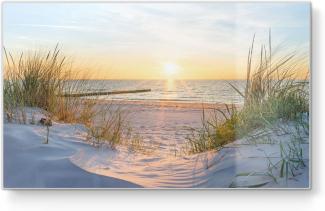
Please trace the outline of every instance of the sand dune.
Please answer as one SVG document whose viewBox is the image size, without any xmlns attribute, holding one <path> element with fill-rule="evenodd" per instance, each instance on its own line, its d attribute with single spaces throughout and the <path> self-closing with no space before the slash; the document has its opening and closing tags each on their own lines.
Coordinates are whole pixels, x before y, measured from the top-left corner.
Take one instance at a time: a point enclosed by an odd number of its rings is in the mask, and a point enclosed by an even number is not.
<svg viewBox="0 0 325 211">
<path fill-rule="evenodd" d="M 4 123 L 4 187 L 9 188 L 43 188 L 47 187 L 54 188 L 94 188 L 98 187 L 129 188 L 139 187 L 154 188 L 222 188 L 235 187 L 244 188 L 248 187 L 285 188 L 309 188 L 309 146 L 308 138 L 303 146 L 303 154 L 306 167 L 298 171 L 296 176 L 287 180 L 278 178 L 276 183 L 272 177 L 266 175 L 269 159 L 275 162 L 280 159 L 279 143 L 252 143 L 242 139 L 229 144 L 218 152 L 214 151 L 192 155 L 173 154 L 173 149 L 183 142 L 184 133 L 174 133 L 178 126 L 190 124 L 194 126 L 199 124 L 201 112 L 197 109 L 164 107 L 147 107 L 142 113 L 139 109 L 145 108 L 130 105 L 129 109 L 137 111 L 131 120 L 145 136 L 146 141 L 154 141 L 159 143 L 156 150 L 149 154 L 135 153 L 131 151 L 125 146 L 121 146 L 114 150 L 105 147 L 97 148 L 85 143 L 86 129 L 81 125 L 56 123 L 51 127 L 48 145 L 43 144 L 46 129 L 39 125 L 25 125 L 9 123 Z M 284 135 L 280 139 L 285 141 L 289 138 Z"/>
<path fill-rule="evenodd" d="M 78 141 L 78 139 L 71 137 L 67 137 L 66 130 L 73 130 L 73 126 L 62 126 L 68 128 L 58 134 L 51 134 L 49 145 L 42 144 L 44 141 L 44 132 L 41 126 L 24 125 L 8 124 L 4 124 L 4 188 L 109 188 L 123 188 L 142 187 L 133 183 L 118 179 L 106 176 L 102 176 L 90 173 L 73 164 L 70 159 L 77 151 L 91 146 Z M 53 127 L 61 128 L 57 124 Z"/>
</svg>

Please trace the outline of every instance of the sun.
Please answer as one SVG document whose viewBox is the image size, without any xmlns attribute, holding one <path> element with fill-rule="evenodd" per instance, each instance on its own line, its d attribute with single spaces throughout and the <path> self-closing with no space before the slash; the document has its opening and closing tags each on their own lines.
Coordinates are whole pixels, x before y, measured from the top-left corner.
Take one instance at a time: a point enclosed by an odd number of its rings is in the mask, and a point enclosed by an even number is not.
<svg viewBox="0 0 325 211">
<path fill-rule="evenodd" d="M 165 63 L 164 66 L 164 71 L 166 75 L 166 76 L 171 77 L 177 74 L 180 68 L 177 64 L 171 63 Z"/>
</svg>

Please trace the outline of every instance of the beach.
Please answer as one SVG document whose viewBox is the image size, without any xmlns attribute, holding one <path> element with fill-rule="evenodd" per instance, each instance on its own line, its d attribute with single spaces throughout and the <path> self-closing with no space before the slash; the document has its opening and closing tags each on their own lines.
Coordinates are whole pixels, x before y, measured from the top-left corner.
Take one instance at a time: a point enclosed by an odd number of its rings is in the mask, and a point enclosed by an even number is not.
<svg viewBox="0 0 325 211">
<path fill-rule="evenodd" d="M 3 193 L 0 197 L 0 210 L 70 210 L 86 211 L 93 210 L 180 210 L 191 211 L 219 209 L 224 210 L 307 210 L 318 208 L 324 197 L 320 197 L 322 141 L 319 131 L 322 127 L 320 85 L 319 59 L 322 29 L 319 25 L 322 15 L 316 2 L 249 2 L 197 1 L 67 2 L 63 1 L 35 2 L 6 1 L 1 5 L 2 67 L 2 181 Z"/>
<path fill-rule="evenodd" d="M 5 188 L 112 188 L 230 188 L 252 188 L 256 187 L 273 188 L 309 188 L 309 138 L 306 137 L 302 145 L 304 162 L 307 166 L 299 170 L 295 176 L 286 179 L 277 177 L 276 181 L 268 173 L 269 161 L 276 162 L 281 159 L 279 142 L 252 142 L 245 139 L 239 139 L 225 146 L 219 151 L 215 150 L 194 154 L 185 153 L 186 145 L 187 127 L 200 128 L 202 113 L 202 104 L 186 104 L 171 102 L 155 102 L 111 101 L 112 106 L 121 107 L 128 111 L 128 119 L 133 131 L 142 137 L 147 148 L 143 151 L 134 151 L 129 146 L 119 145 L 115 150 L 105 146 L 95 147 L 86 141 L 86 130 L 83 125 L 54 122 L 50 130 L 49 144 L 42 144 L 46 131 L 45 127 L 40 125 L 25 125 L 5 122 L 4 127 L 4 182 Z M 291 135 L 273 133 L 274 140 L 280 140 L 277 136 L 281 137 L 281 142 L 289 141 Z M 27 118 L 31 118 L 31 111 L 36 112 L 31 107 L 27 112 Z M 37 111 L 37 118 L 41 118 L 42 114 Z M 206 104 L 207 109 L 212 105 Z"/>
</svg>

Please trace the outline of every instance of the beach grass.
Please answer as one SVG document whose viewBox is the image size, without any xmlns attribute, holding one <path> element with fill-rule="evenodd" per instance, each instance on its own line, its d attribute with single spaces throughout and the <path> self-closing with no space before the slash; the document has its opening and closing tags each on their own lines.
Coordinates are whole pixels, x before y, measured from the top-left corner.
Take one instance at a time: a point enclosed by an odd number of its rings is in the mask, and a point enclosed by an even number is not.
<svg viewBox="0 0 325 211">
<path fill-rule="evenodd" d="M 6 63 L 5 68 L 5 84 L 4 88 L 5 100 L 5 108 L 10 110 L 10 107 L 25 106 L 33 106 L 42 108 L 48 111 L 53 111 L 55 105 L 58 99 L 56 96 L 63 91 L 63 84 L 69 73 L 70 69 L 67 67 L 66 58 L 60 55 L 60 51 L 57 45 L 53 51 L 48 51 L 48 53 L 37 52 L 25 54 L 21 52 L 19 58 L 14 58 L 11 53 L 4 48 L 5 59 Z"/>
<path fill-rule="evenodd" d="M 236 107 L 232 105 L 232 106 L 225 105 L 226 109 L 225 111 L 219 108 L 213 109 L 213 115 L 210 115 L 208 119 L 206 112 L 204 107 L 202 110 L 202 116 L 201 120 L 202 126 L 200 129 L 190 128 L 189 129 L 191 133 L 186 137 L 187 141 L 187 148 L 190 153 L 197 153 L 204 152 L 210 150 L 219 150 L 224 145 L 233 141 L 237 138 L 236 134 L 236 130 L 235 125 L 236 127 L 238 119 L 237 112 L 238 114 Z"/>
<path fill-rule="evenodd" d="M 95 139 L 97 144 L 102 143 L 107 143 L 111 148 L 115 148 L 117 144 L 121 144 L 123 135 L 127 129 L 126 122 L 127 121 L 125 112 L 120 108 L 113 108 L 109 103 L 106 105 L 99 105 L 99 101 L 95 99 L 86 99 L 79 97 L 74 97 L 72 93 L 81 93 L 85 90 L 86 77 L 89 78 L 89 74 L 83 72 L 83 75 L 74 69 L 72 63 L 67 60 L 62 54 L 58 45 L 52 50 L 47 51 L 23 52 L 16 58 L 4 48 L 5 61 L 4 71 L 5 75 L 4 84 L 4 110 L 6 114 L 6 118 L 8 122 L 16 121 L 22 124 L 27 124 L 26 107 L 34 107 L 41 108 L 48 118 L 58 121 L 68 123 L 79 123 L 85 125 L 88 131 L 88 135 Z M 33 116 L 33 124 L 37 123 Z"/>
<path fill-rule="evenodd" d="M 89 141 L 93 140 L 93 142 L 96 146 L 100 146 L 105 143 L 108 143 L 111 148 L 115 149 L 117 145 L 121 144 L 123 140 L 123 133 L 127 126 L 126 116 L 121 108 L 111 109 L 111 105 L 106 105 L 108 106 L 101 107 L 93 117 L 91 123 L 87 125 L 88 131 L 88 137 Z"/>
<path fill-rule="evenodd" d="M 308 74 L 304 80 L 298 78 L 298 74 L 305 60 L 304 56 L 300 56 L 296 53 L 292 53 L 275 57 L 271 50 L 271 34 L 269 40 L 269 45 L 268 49 L 262 44 L 258 57 L 255 69 L 253 68 L 254 37 L 252 43 L 249 49 L 247 61 L 247 72 L 245 89 L 242 93 L 239 88 L 229 82 L 229 85 L 244 99 L 244 103 L 242 107 L 238 109 L 234 106 L 225 105 L 226 109 L 214 109 L 214 112 L 224 117 L 223 119 L 212 117 L 207 118 L 203 108 L 202 127 L 199 129 L 191 129 L 191 133 L 187 138 L 188 147 L 190 153 L 197 153 L 212 150 L 217 150 L 226 144 L 241 138 L 248 137 L 254 130 L 261 130 L 274 127 L 275 123 L 279 121 L 287 122 L 292 121 L 298 124 L 299 120 L 305 114 L 309 115 L 309 103 Z"/>
</svg>

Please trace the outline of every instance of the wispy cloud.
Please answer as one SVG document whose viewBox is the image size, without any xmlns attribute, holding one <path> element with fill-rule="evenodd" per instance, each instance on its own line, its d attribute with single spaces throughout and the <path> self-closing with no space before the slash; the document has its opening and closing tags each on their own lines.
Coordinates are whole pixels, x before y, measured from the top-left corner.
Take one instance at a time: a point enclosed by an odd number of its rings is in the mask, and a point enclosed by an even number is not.
<svg viewBox="0 0 325 211">
<path fill-rule="evenodd" d="M 140 55 L 157 61 L 170 60 L 206 58 L 214 58 L 218 60 L 228 60 L 246 56 L 246 50 L 253 34 L 257 32 L 256 44 L 266 41 L 269 27 L 274 32 L 273 43 L 278 44 L 288 39 L 292 43 L 291 47 L 297 45 L 305 46 L 309 39 L 309 5 L 305 3 L 151 3 L 97 3 L 91 4 L 69 3 L 5 3 L 4 8 L 3 20 L 4 41 L 6 46 L 19 45 L 31 46 L 36 42 L 44 42 L 48 44 L 59 42 L 71 51 L 89 55 L 101 60 L 109 60 L 110 56 L 124 55 L 135 58 Z M 19 36 L 23 36 L 27 39 L 21 39 L 18 43 Z"/>
<path fill-rule="evenodd" d="M 71 25 L 56 25 L 38 24 L 10 24 L 9 27 L 25 27 L 30 28 L 28 27 L 39 28 L 44 28 L 56 30 L 67 30 L 84 31 L 94 31 L 95 29 L 96 28 L 83 27 Z"/>
</svg>

